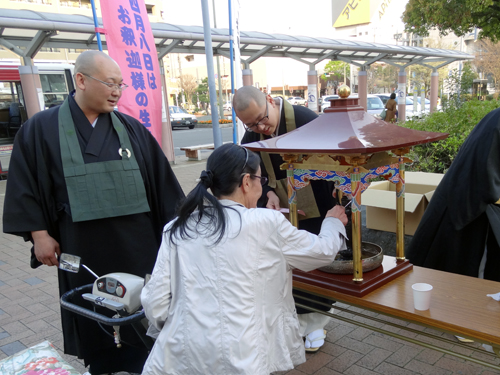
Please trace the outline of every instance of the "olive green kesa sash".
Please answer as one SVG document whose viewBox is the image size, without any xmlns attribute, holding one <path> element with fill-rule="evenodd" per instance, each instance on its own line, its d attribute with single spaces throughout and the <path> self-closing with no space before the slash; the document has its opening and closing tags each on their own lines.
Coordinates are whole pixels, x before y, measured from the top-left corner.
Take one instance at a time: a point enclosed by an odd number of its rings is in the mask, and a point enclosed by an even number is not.
<svg viewBox="0 0 500 375">
<path fill-rule="evenodd" d="M 261 158 L 268 174 L 269 181 L 268 185 L 275 190 L 276 194 L 280 200 L 280 207 L 288 207 L 288 201 L 287 178 L 283 179 L 277 180 L 270 157 L 269 153 L 261 152 Z M 305 212 L 305 216 L 299 215 L 299 220 L 320 217 L 320 213 L 314 195 L 311 184 L 310 184 L 305 187 L 297 191 L 297 208 Z M 287 133 L 296 129 L 295 119 L 293 107 L 288 101 L 282 99 L 284 109 Z M 259 139 L 263 140 L 265 139 L 262 133 Z"/>
<path fill-rule="evenodd" d="M 132 151 L 131 143 L 127 132 L 124 126 L 115 114 L 111 112 L 112 125 L 118 136 L 121 147 L 117 152 L 121 155 L 122 159 L 85 164 L 77 137 L 75 127 L 67 98 L 59 110 L 58 118 L 59 124 L 59 136 L 62 162 L 73 222 L 78 222 L 141 213 L 150 211 L 143 180 L 135 157 Z"/>
</svg>

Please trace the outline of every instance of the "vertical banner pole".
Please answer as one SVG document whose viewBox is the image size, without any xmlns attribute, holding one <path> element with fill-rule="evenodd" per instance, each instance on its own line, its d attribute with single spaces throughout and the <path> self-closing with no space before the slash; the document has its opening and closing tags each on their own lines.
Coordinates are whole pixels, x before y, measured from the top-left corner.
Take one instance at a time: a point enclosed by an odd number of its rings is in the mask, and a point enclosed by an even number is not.
<svg viewBox="0 0 500 375">
<path fill-rule="evenodd" d="M 96 10 L 95 5 L 95 1 L 93 0 L 91 0 L 91 4 L 93 16 L 94 24 L 96 31 L 96 35 L 99 51 L 103 51 L 102 46 L 101 38 L 100 33 L 101 32 L 97 31 L 99 27 L 98 23 Z"/>
<path fill-rule="evenodd" d="M 232 22 L 232 11 L 231 0 L 228 0 L 229 24 L 229 30 L 230 52 L 230 59 L 231 81 L 231 91 L 233 98 L 235 93 L 234 80 L 234 58 L 233 54 L 234 40 Z M 237 133 L 237 124 L 235 110 L 236 109 L 232 108 L 232 112 L 233 134 L 233 143 L 238 144 Z"/>
</svg>

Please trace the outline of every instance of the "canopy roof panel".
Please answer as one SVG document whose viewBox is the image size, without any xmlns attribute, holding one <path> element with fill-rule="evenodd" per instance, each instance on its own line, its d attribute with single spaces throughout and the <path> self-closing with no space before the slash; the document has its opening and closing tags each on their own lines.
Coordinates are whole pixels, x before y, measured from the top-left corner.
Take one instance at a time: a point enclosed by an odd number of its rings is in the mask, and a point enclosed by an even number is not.
<svg viewBox="0 0 500 375">
<path fill-rule="evenodd" d="M 358 106 L 358 98 L 348 98 L 331 100 L 331 107 L 324 110 L 324 114 L 320 116 L 303 126 L 280 136 L 243 145 L 252 151 L 285 154 L 320 154 L 335 155 L 370 154 L 398 149 L 448 138 L 448 133 L 443 133 L 420 131 L 406 128 L 380 120 L 365 112 L 362 106 Z"/>
<path fill-rule="evenodd" d="M 263 56 L 274 57 L 290 57 L 313 65 L 325 59 L 331 60 L 340 59 L 362 65 L 369 65 L 377 61 L 382 61 L 403 66 L 415 64 L 437 64 L 441 66 L 459 60 L 472 60 L 475 56 L 459 51 L 418 47 L 402 46 L 318 37 L 293 36 L 280 34 L 270 34 L 254 31 L 242 31 L 240 37 L 242 62 L 248 64 Z M 37 12 L 28 10 L 0 9 L 0 45 L 17 53 L 23 52 L 17 47 L 27 47 L 33 42 L 43 44 L 43 47 L 85 49 L 97 49 L 93 19 L 87 16 Z M 205 48 L 203 26 L 183 26 L 164 23 L 151 23 L 160 58 L 169 53 L 190 53 L 205 54 Z M 215 55 L 229 56 L 229 29 L 212 29 L 212 41 Z M 31 45 L 30 52 L 39 50 Z M 40 37 L 39 32 L 46 33 L 45 37 Z M 98 23 L 102 28 L 102 19 Z M 106 48 L 105 42 L 102 48 Z"/>
</svg>

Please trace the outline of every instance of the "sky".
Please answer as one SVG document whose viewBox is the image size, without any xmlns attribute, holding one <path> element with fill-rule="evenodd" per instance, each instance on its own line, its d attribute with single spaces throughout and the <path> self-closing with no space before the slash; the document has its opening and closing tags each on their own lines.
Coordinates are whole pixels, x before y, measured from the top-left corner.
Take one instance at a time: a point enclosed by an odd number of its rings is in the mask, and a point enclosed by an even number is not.
<svg viewBox="0 0 500 375">
<path fill-rule="evenodd" d="M 281 34 L 299 36 L 319 37 L 337 39 L 344 39 L 345 32 L 336 32 L 333 27 L 332 10 L 332 0 L 231 0 L 232 7 L 236 7 L 240 2 L 240 31 L 253 31 L 272 34 Z M 202 5 L 202 0 L 163 0 L 163 18 L 165 22 L 176 25 L 191 26 L 203 26 Z M 278 74 L 268 73 L 266 81 L 272 86 L 280 85 L 285 81 L 291 85 L 303 84 L 309 67 L 298 62 L 289 60 L 286 65 L 290 67 L 291 73 L 282 73 L 286 70 L 281 58 L 276 63 L 278 70 L 269 68 L 269 72 L 282 72 Z M 381 23 L 376 26 L 378 34 L 385 37 L 382 43 L 395 43 L 391 36 L 398 30 L 393 25 L 402 25 L 400 20 L 402 12 L 408 0 L 386 0 L 389 5 Z M 228 7 L 228 0 L 206 0 L 210 13 L 210 23 L 213 28 L 213 4 L 215 4 L 217 28 L 229 28 Z M 322 70 L 327 61 L 325 60 L 315 66 L 317 70 Z M 203 56 L 195 56 L 195 63 L 202 63 Z M 272 63 L 272 58 L 267 58 L 268 65 Z M 258 77 L 254 76 L 254 81 L 259 81 Z M 345 2 L 335 0 L 336 4 Z"/>
<path fill-rule="evenodd" d="M 279 33 L 291 35 L 334 38 L 334 30 L 332 26 L 332 0 L 240 0 L 240 31 L 257 31 L 267 33 Z M 173 24 L 202 26 L 201 0 L 164 0 L 163 3 L 165 12 L 164 17 L 165 22 Z M 207 0 L 210 11 L 210 21 L 213 28 L 212 5 L 215 1 L 217 28 L 228 28 L 229 23 L 228 12 L 228 0 Z M 232 0 L 232 7 L 236 6 L 239 0 Z"/>
</svg>

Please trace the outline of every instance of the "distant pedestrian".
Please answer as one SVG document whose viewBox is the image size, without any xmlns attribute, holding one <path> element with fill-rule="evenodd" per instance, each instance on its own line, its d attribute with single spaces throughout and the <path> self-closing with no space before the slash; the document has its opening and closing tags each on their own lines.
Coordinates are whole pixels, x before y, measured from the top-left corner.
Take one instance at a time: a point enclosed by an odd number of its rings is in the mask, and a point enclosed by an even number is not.
<svg viewBox="0 0 500 375">
<path fill-rule="evenodd" d="M 386 109 L 386 116 L 384 120 L 388 122 L 394 123 L 396 121 L 397 103 L 396 99 L 396 95 L 395 93 L 391 93 L 390 98 L 386 103 L 385 107 Z"/>
</svg>

